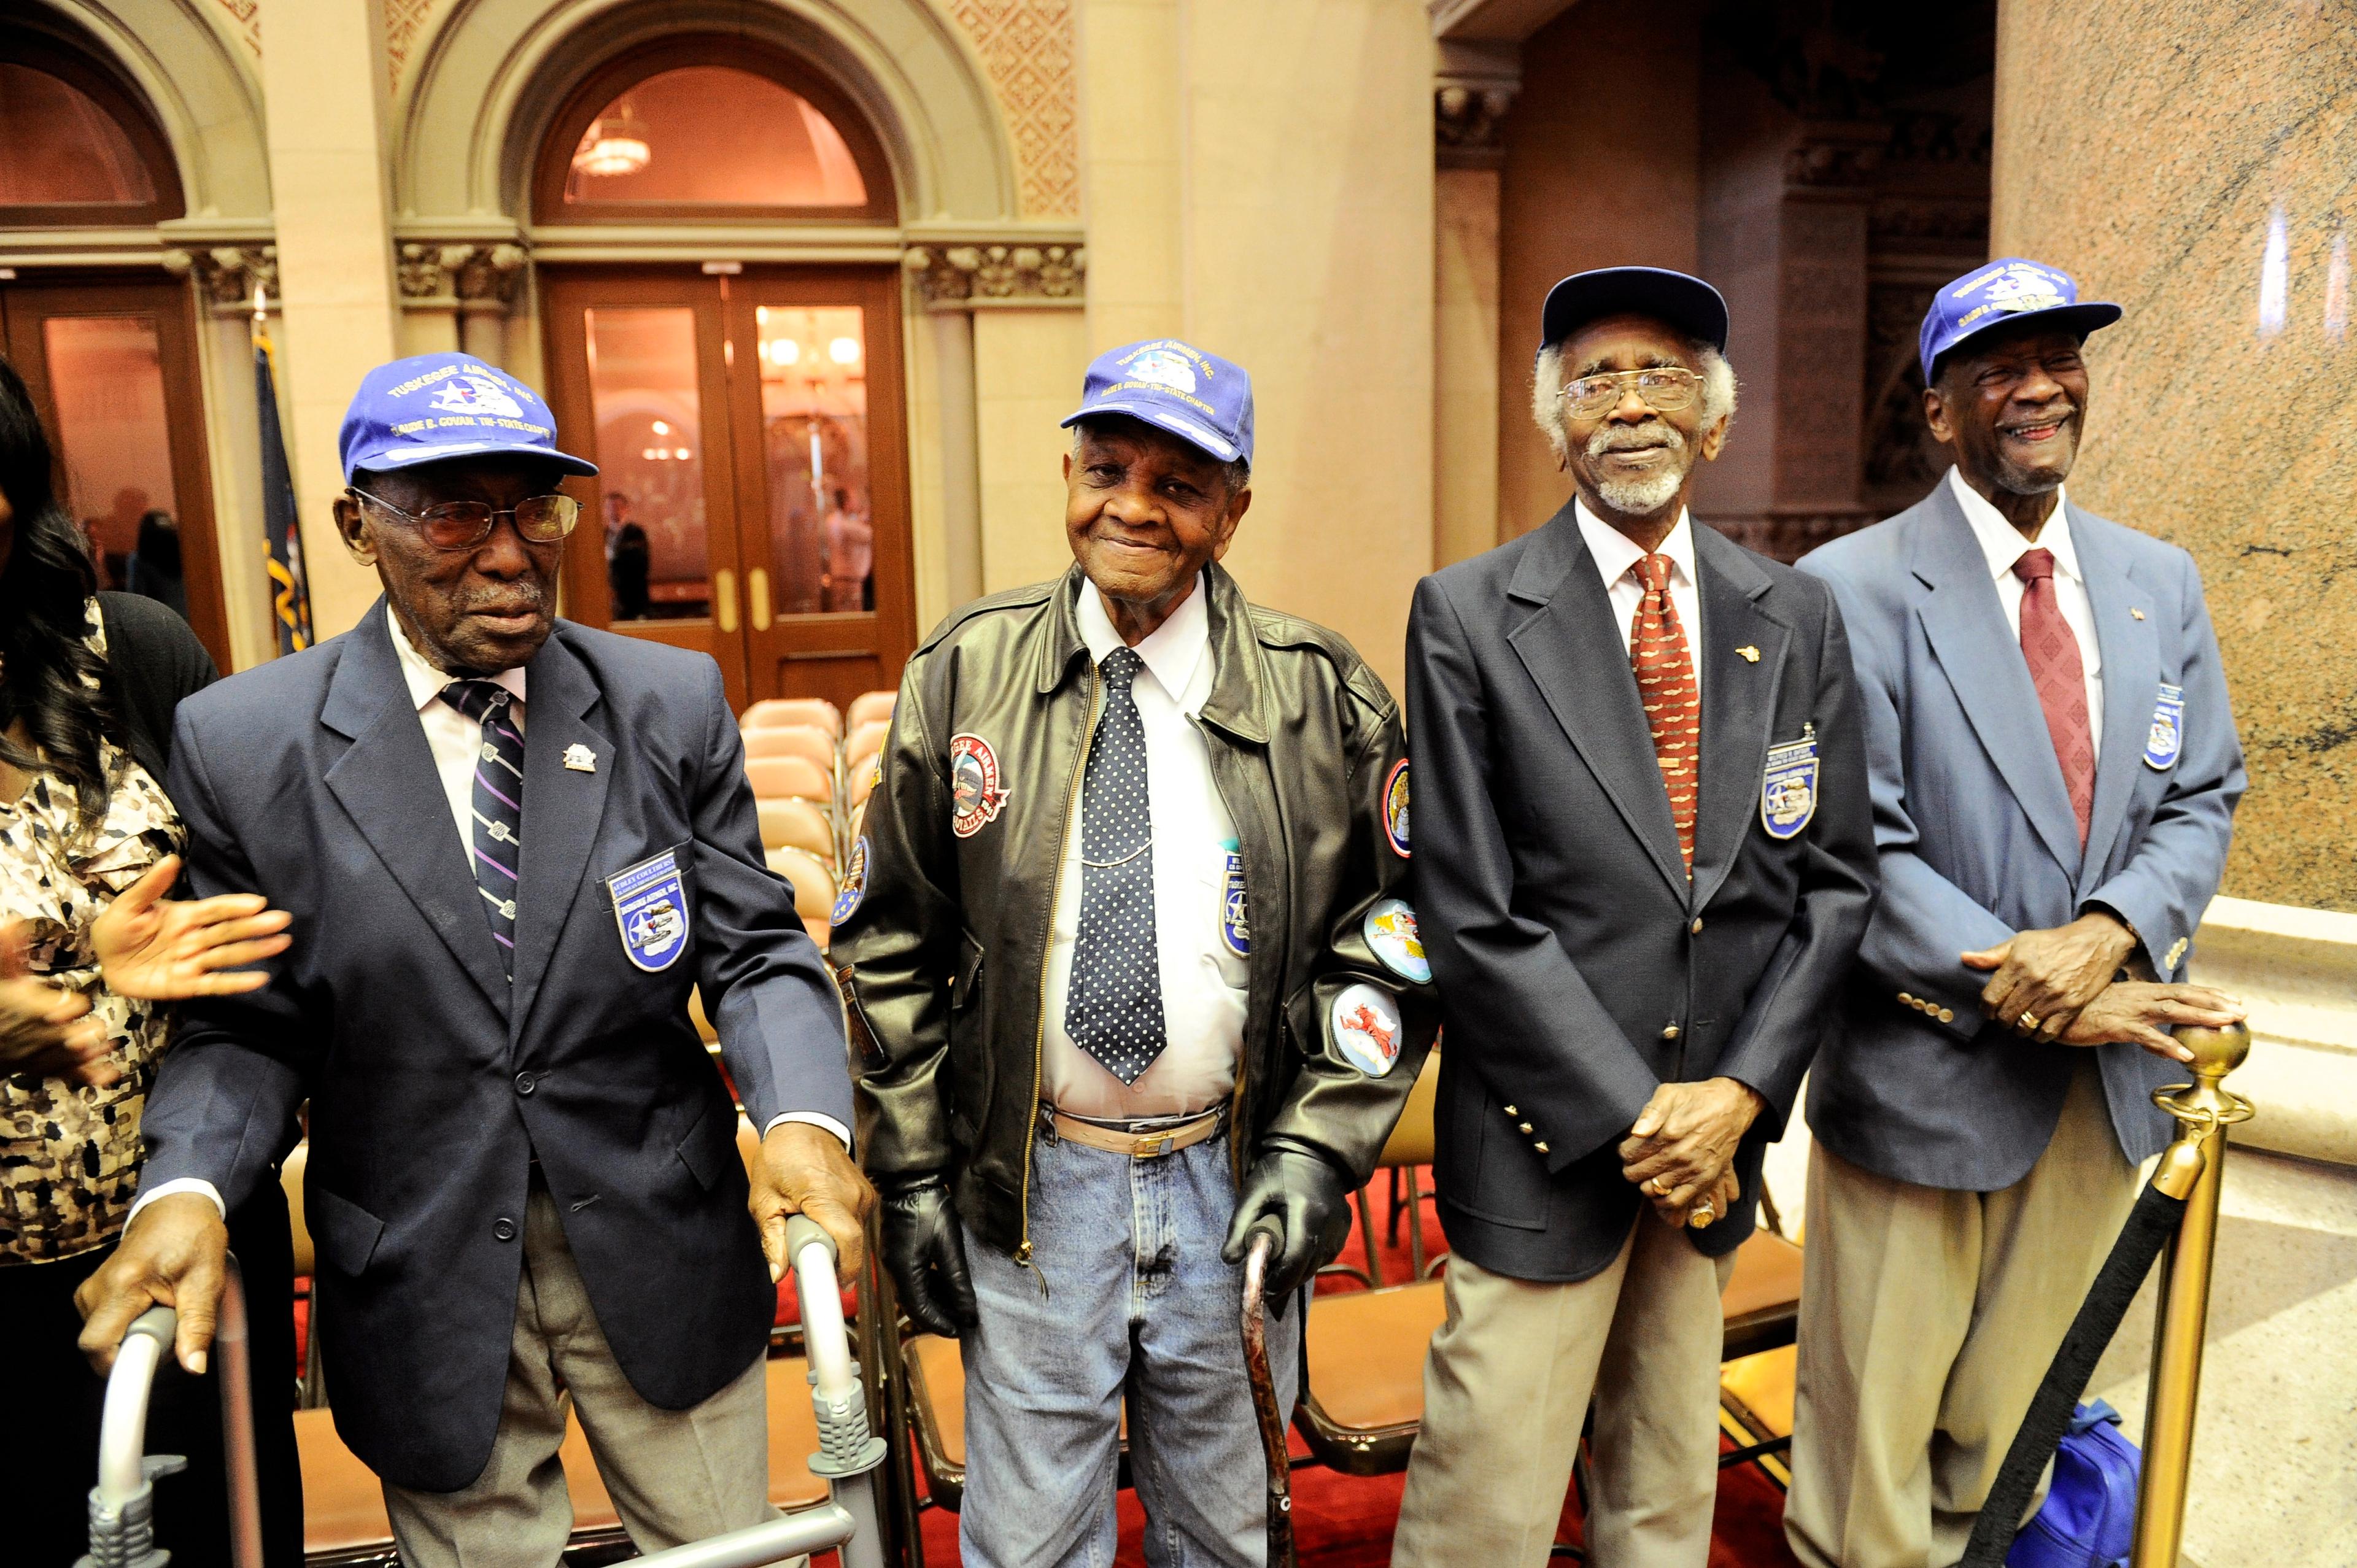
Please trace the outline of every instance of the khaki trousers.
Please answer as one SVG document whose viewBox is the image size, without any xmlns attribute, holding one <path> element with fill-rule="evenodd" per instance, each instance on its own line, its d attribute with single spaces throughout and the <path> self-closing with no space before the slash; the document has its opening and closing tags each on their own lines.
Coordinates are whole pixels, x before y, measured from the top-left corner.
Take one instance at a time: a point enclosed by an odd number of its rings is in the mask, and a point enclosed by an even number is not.
<svg viewBox="0 0 2357 1568">
<path fill-rule="evenodd" d="M 1961 1559 L 1975 1519 L 2043 1374 L 2135 1201 L 2138 1173 L 2119 1150 L 2092 1056 L 2075 1070 L 2053 1139 L 2027 1176 L 2011 1187 L 1990 1193 L 1931 1188 L 1877 1175 L 1813 1145 L 1809 1170 L 1792 1477 L 1784 1524 L 1791 1547 L 1807 1568 L 1950 1568 Z"/>
<path fill-rule="evenodd" d="M 1411 1462 L 1394 1544 L 1393 1568 L 1540 1568 L 1555 1536 L 1591 1396 L 1595 1409 L 1593 1510 L 1586 1527 L 1590 1561 L 1606 1568 L 1704 1568 L 1709 1553 L 1718 1448 L 1718 1370 L 1724 1334 L 1720 1295 L 1733 1260 L 1710 1260 L 1647 1208 L 1611 1265 L 1574 1283 L 1520 1282 L 1452 1256 L 1445 1272 L 1446 1319 L 1434 1337 L 1425 1372 L 1425 1416 Z"/>
<path fill-rule="evenodd" d="M 762 1359 L 699 1405 L 674 1412 L 647 1403 L 624 1377 L 596 1319 L 552 1198 L 535 1173 L 527 1204 L 523 1262 L 500 1422 L 489 1461 L 478 1480 L 460 1491 L 435 1494 L 384 1484 L 385 1500 L 405 1568 L 556 1568 L 574 1520 L 558 1450 L 565 1435 L 567 1402 L 576 1410 L 592 1455 L 630 1537 L 642 1554 L 775 1518 L 768 1498 L 766 1377 Z"/>
</svg>

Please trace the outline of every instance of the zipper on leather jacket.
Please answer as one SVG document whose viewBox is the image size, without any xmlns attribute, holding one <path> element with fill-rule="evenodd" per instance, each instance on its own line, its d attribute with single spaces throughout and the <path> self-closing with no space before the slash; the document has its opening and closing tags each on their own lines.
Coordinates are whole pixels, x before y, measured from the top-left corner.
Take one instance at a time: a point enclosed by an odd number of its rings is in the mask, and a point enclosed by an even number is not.
<svg viewBox="0 0 2357 1568">
<path fill-rule="evenodd" d="M 1058 873 L 1053 881 L 1039 959 L 1039 1001 L 1035 1028 L 1030 1115 L 1036 1119 L 1043 1078 L 1044 1035 L 1049 978 L 1049 960 L 1062 890 L 1061 853 L 1069 832 L 1092 743 L 1099 690 L 1099 675 L 1092 662 L 1083 730 L 1054 841 L 1059 851 Z M 1033 1138 L 1028 1126 L 1024 1140 L 1019 1205 L 1021 1235 L 1012 1261 L 1038 1275 L 1044 1300 L 1049 1294 L 1048 1280 L 1032 1260 L 1033 1248 L 1028 1231 L 1028 1194 L 1031 1176 Z"/>
<path fill-rule="evenodd" d="M 1234 1087 L 1232 1095 L 1228 1130 L 1232 1173 L 1239 1191 L 1242 1187 L 1250 1137 L 1245 1116 L 1250 1070 L 1248 1038 L 1239 1048 Z M 1216 765 L 1210 770 L 1212 787 L 1232 823 L 1237 824 L 1238 858 L 1249 882 L 1250 864 L 1244 860 L 1241 820 L 1222 785 Z M 1210 755 L 1212 746 L 1211 734 L 1199 714 L 1189 714 L 1189 722 L 1197 729 Z"/>
</svg>

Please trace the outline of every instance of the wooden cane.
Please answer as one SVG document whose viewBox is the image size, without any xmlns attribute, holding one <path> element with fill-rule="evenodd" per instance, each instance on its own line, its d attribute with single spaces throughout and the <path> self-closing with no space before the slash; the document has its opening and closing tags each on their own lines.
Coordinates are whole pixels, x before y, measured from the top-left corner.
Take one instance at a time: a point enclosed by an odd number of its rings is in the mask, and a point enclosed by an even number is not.
<svg viewBox="0 0 2357 1568">
<path fill-rule="evenodd" d="M 1285 1413 L 1279 1409 L 1267 1349 L 1264 1294 L 1268 1260 L 1281 1233 L 1275 1225 L 1264 1223 L 1252 1230 L 1243 1274 L 1242 1336 L 1250 1386 L 1265 1460 L 1267 1498 L 1267 1568 L 1296 1568 L 1289 1480 L 1289 1453 Z"/>
</svg>

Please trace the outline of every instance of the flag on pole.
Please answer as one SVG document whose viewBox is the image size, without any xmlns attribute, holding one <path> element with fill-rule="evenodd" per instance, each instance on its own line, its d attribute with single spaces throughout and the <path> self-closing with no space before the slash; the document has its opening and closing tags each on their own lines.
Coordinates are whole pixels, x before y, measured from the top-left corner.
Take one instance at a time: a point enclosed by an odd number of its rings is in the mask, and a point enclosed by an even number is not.
<svg viewBox="0 0 2357 1568">
<path fill-rule="evenodd" d="M 276 651 L 282 655 L 303 650 L 314 641 L 312 618 L 289 464 L 284 443 L 274 388 L 274 354 L 266 326 L 266 296 L 256 287 L 253 335 L 261 443 L 264 512 Z"/>
</svg>

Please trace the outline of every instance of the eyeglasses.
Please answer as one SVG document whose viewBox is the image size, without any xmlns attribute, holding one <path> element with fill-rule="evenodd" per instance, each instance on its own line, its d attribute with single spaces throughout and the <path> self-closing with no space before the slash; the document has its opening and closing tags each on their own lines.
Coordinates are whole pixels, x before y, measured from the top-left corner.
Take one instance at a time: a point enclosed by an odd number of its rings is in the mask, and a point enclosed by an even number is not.
<svg viewBox="0 0 2357 1568">
<path fill-rule="evenodd" d="M 1684 409 L 1696 400 L 1702 381 L 1695 372 L 1679 367 L 1656 367 L 1641 370 L 1594 374 L 1570 381 L 1560 393 L 1574 416 L 1590 419 L 1603 414 L 1621 402 L 1627 389 L 1633 386 L 1641 400 L 1656 412 L 1666 413 Z"/>
<path fill-rule="evenodd" d="M 480 500 L 440 503 L 414 514 L 352 487 L 347 492 L 417 528 L 428 544 L 436 549 L 454 552 L 476 549 L 489 538 L 499 518 L 511 518 L 520 537 L 531 542 L 552 542 L 568 536 L 577 522 L 580 507 L 576 498 L 557 493 L 527 498 L 511 508 L 495 508 Z"/>
</svg>

